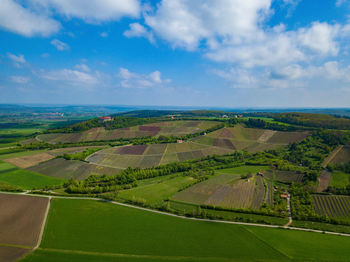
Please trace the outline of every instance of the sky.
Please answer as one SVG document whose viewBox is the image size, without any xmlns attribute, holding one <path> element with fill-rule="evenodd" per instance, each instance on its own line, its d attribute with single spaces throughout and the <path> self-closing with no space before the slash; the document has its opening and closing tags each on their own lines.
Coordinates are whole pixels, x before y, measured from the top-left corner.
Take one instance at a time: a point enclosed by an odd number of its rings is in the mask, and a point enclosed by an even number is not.
<svg viewBox="0 0 350 262">
<path fill-rule="evenodd" d="M 1 0 L 0 9 L 0 103 L 85 104 L 183 106 L 226 107 L 350 107 L 350 0 L 149 0 Z"/>
</svg>

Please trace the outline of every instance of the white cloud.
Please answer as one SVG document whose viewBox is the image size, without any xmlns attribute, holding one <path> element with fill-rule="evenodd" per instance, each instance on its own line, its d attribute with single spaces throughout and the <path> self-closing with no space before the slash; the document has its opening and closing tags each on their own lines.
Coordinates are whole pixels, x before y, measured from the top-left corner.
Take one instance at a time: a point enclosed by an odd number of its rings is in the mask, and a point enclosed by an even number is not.
<svg viewBox="0 0 350 262">
<path fill-rule="evenodd" d="M 0 27 L 6 30 L 22 35 L 29 37 L 37 35 L 42 36 L 48 36 L 57 32 L 58 32 L 61 27 L 60 23 L 55 20 L 43 15 L 38 14 L 23 7 L 18 3 L 12 0 L 2 0 L 0 6 Z"/>
<path fill-rule="evenodd" d="M 67 69 L 63 69 L 61 70 L 55 70 L 47 72 L 42 72 L 41 76 L 46 79 L 54 81 L 60 81 L 65 82 L 68 84 L 76 85 L 83 86 L 81 85 L 91 86 L 96 85 L 99 81 L 97 77 L 91 74 L 90 74 L 76 70 Z"/>
<path fill-rule="evenodd" d="M 61 51 L 68 50 L 70 49 L 69 45 L 57 39 L 53 39 L 50 43 L 54 46 L 55 46 L 57 50 Z"/>
<path fill-rule="evenodd" d="M 104 38 L 108 37 L 108 33 L 107 32 L 103 32 L 99 35 Z"/>
<path fill-rule="evenodd" d="M 91 71 L 89 67 L 85 64 L 79 64 L 75 66 L 76 69 L 82 71 L 86 72 L 90 72 Z"/>
<path fill-rule="evenodd" d="M 124 32 L 124 36 L 129 37 L 143 37 L 147 38 L 152 44 L 154 42 L 154 38 L 152 33 L 147 30 L 144 26 L 138 23 L 133 23 L 129 25 L 130 29 Z"/>
<path fill-rule="evenodd" d="M 322 54 L 327 55 L 337 55 L 339 49 L 334 39 L 339 31 L 340 28 L 339 25 L 332 26 L 327 23 L 314 22 L 311 27 L 307 28 L 303 28 L 299 29 L 297 33 L 298 35 L 298 39 L 302 45 L 307 47 Z"/>
<path fill-rule="evenodd" d="M 286 64 L 295 62 L 305 60 L 305 56 L 302 51 L 298 49 L 294 40 L 287 34 L 282 33 L 276 34 L 272 33 L 268 35 L 263 35 L 260 39 L 256 39 L 256 41 L 249 41 L 244 44 L 232 45 L 225 45 L 211 51 L 207 52 L 206 56 L 210 59 L 219 62 L 223 62 L 236 63 L 246 67 L 266 66 Z"/>
<path fill-rule="evenodd" d="M 46 37 L 57 33 L 61 28 L 60 22 L 58 22 L 56 17 L 61 15 L 68 19 L 77 18 L 81 19 L 88 23 L 99 23 L 109 21 L 115 21 L 120 19 L 124 16 L 138 18 L 141 9 L 139 0 L 51 0 L 24 0 L 20 1 L 12 0 L 1 0 L 0 9 L 0 27 L 8 31 L 29 37 L 38 35 Z"/>
<path fill-rule="evenodd" d="M 15 67 L 20 68 L 25 64 L 26 64 L 26 59 L 25 61 L 24 55 L 16 55 L 9 53 L 7 53 L 7 55 L 12 62 L 12 63 Z"/>
<path fill-rule="evenodd" d="M 336 6 L 339 7 L 345 4 L 350 4 L 350 1 L 348 0 L 337 0 L 336 2 Z"/>
<path fill-rule="evenodd" d="M 29 82 L 30 80 L 30 78 L 21 76 L 11 76 L 10 79 L 11 77 L 11 81 L 12 81 L 19 84 L 25 84 Z"/>
<path fill-rule="evenodd" d="M 250 0 L 246 1 L 236 0 L 219 0 L 215 1 L 209 0 L 192 1 L 176 0 L 163 0 L 158 6 L 157 11 L 153 14 L 145 14 L 145 23 L 152 28 L 156 35 L 168 41 L 175 47 L 182 47 L 190 50 L 194 50 L 200 45 L 202 41 L 211 42 L 215 42 L 215 37 L 220 37 L 224 41 L 230 41 L 239 42 L 246 38 L 255 37 L 258 29 L 257 25 L 268 16 L 271 0 Z"/>
<path fill-rule="evenodd" d="M 24 59 L 24 55 L 19 55 L 17 56 L 13 54 L 9 53 L 7 53 L 8 57 L 14 62 L 20 64 L 25 64 L 26 62 L 25 57 Z"/>
<path fill-rule="evenodd" d="M 151 72 L 150 74 L 146 75 L 134 73 L 125 68 L 120 68 L 118 76 L 121 80 L 120 84 L 121 84 L 122 87 L 127 88 L 143 88 L 158 87 L 163 86 L 171 82 L 171 80 L 169 79 L 162 79 L 161 74 L 161 72 L 157 71 Z"/>
<path fill-rule="evenodd" d="M 138 17 L 140 10 L 140 4 L 138 0 L 87 0 L 89 1 L 83 0 L 29 0 L 37 5 L 41 5 L 46 8 L 53 8 L 56 12 L 69 18 L 78 18 L 83 20 L 89 23 L 97 23 L 107 21 L 113 21 L 118 20 L 124 16 L 133 17 Z"/>
<path fill-rule="evenodd" d="M 145 32 L 150 33 L 169 42 L 173 48 L 182 48 L 192 51 L 197 50 L 203 52 L 206 57 L 214 61 L 236 64 L 247 68 L 258 67 L 279 67 L 302 62 L 311 63 L 313 59 L 335 56 L 339 53 L 339 45 L 337 41 L 340 36 L 340 32 L 346 32 L 345 28 L 337 24 L 329 24 L 325 22 L 315 22 L 305 27 L 294 30 L 287 30 L 285 25 L 281 24 L 274 27 L 269 27 L 265 23 L 274 12 L 271 7 L 272 0 L 219 0 L 215 1 L 209 0 L 188 1 L 182 0 L 162 0 L 155 11 L 151 10 L 145 13 L 145 24 L 150 28 L 151 32 L 141 25 L 137 24 L 141 35 Z M 284 0 L 279 3 L 289 8 L 297 6 L 300 0 Z M 129 30 L 133 32 L 138 30 Z"/>
</svg>

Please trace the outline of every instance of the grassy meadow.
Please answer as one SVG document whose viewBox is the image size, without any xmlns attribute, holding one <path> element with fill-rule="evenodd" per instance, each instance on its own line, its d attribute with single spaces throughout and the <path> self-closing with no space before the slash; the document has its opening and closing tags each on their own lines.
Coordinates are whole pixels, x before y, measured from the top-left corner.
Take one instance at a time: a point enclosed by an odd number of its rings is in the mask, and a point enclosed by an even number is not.
<svg viewBox="0 0 350 262">
<path fill-rule="evenodd" d="M 3 182 L 9 185 L 16 186 L 22 189 L 26 189 L 28 190 L 32 189 L 43 188 L 46 186 L 54 186 L 62 184 L 63 180 L 56 178 L 50 177 L 33 172 L 27 170 L 21 169 L 11 164 L 1 161 L 0 162 L 0 182 Z"/>
<path fill-rule="evenodd" d="M 314 233 L 280 229 L 275 229 L 188 220 L 121 206 L 114 205 L 110 203 L 87 200 L 77 200 L 53 199 L 40 248 L 22 260 L 26 262 L 53 261 L 105 261 L 254 261 L 350 261 L 350 238 Z"/>
</svg>

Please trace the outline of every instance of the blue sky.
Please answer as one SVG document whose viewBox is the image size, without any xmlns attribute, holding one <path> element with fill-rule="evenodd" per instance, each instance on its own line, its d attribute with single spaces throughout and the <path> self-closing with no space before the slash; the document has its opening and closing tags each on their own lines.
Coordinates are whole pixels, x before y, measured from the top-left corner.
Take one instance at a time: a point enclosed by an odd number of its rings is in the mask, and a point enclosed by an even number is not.
<svg viewBox="0 0 350 262">
<path fill-rule="evenodd" d="M 1 0 L 0 11 L 0 103 L 91 104 L 242 107 L 350 107 L 350 100 L 350 1 L 346 0 L 197 0 L 167 0 L 151 1 L 129 0 Z"/>
</svg>

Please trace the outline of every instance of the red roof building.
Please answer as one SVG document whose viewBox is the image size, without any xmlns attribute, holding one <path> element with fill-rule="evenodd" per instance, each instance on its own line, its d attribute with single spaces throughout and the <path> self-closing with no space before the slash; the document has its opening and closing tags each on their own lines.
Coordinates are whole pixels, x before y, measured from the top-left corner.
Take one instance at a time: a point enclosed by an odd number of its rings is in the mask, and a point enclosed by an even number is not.
<svg viewBox="0 0 350 262">
<path fill-rule="evenodd" d="M 99 120 L 102 122 L 110 121 L 113 119 L 109 116 L 105 116 L 107 117 L 99 117 Z"/>
</svg>

